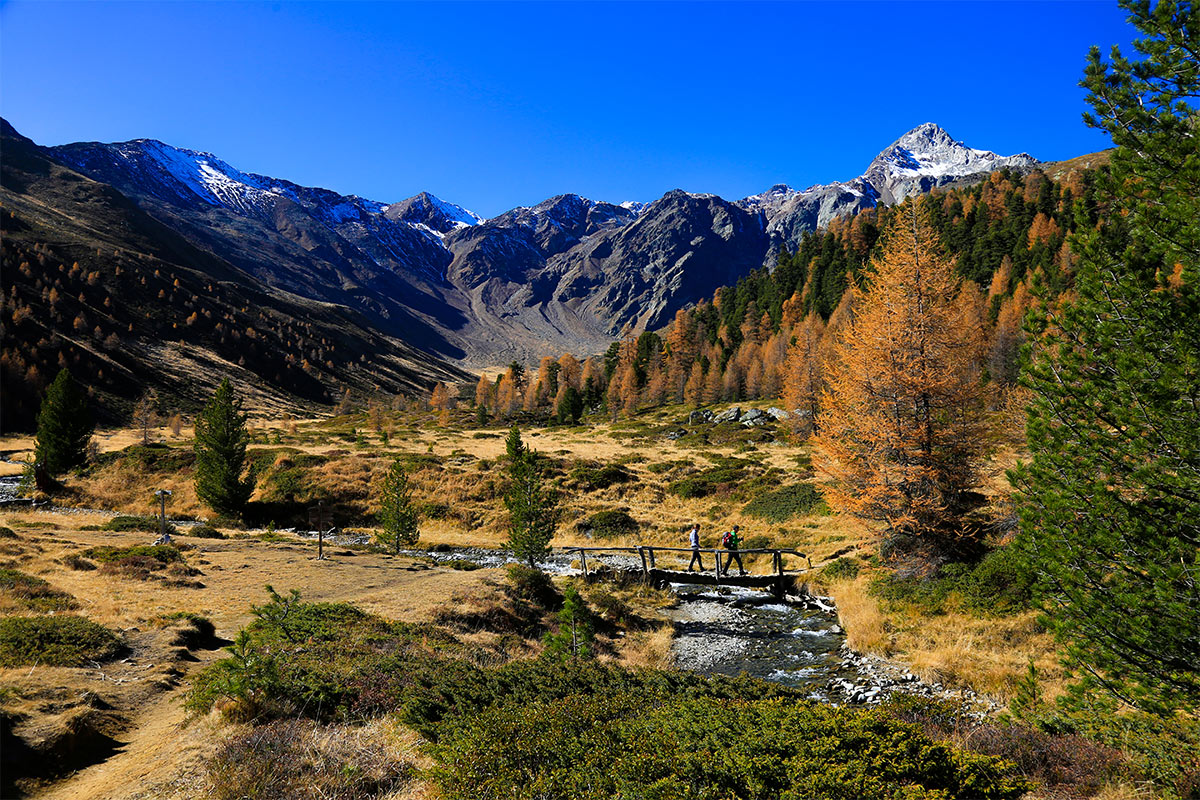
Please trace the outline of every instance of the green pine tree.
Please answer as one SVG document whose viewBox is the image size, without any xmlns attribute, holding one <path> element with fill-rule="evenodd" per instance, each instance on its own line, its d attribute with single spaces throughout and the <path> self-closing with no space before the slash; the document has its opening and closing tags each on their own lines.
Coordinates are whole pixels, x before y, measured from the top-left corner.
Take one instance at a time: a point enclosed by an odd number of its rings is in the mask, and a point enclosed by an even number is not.
<svg viewBox="0 0 1200 800">
<path fill-rule="evenodd" d="M 1095 114 L 1087 122 L 1108 131 L 1117 147 L 1109 175 L 1098 183 L 1101 198 L 1117 207 L 1109 230 L 1096 231 L 1084 224 L 1071 245 L 1079 255 L 1075 301 L 1050 310 L 1031 332 L 1040 336 L 1022 381 L 1037 393 L 1029 411 L 1027 431 L 1032 461 L 1010 473 L 1021 503 L 1022 548 L 1041 577 L 1050 620 L 1080 678 L 1077 693 L 1101 686 L 1127 702 L 1157 712 L 1200 707 L 1200 225 L 1200 118 L 1187 101 L 1200 93 L 1200 11 L 1185 3 L 1124 2 L 1145 37 L 1134 43 L 1144 58 L 1130 62 L 1115 49 L 1107 65 L 1093 49 L 1084 80 Z"/>
<path fill-rule="evenodd" d="M 546 647 L 546 653 L 566 659 L 588 658 L 592 655 L 591 644 L 594 639 L 592 613 L 584 599 L 574 586 L 568 586 L 564 592 L 563 606 L 557 614 L 559 625 L 559 631 L 546 634 L 543 640 Z"/>
<path fill-rule="evenodd" d="M 401 461 L 398 457 L 393 462 L 382 482 L 380 496 L 380 507 L 379 518 L 384 530 L 377 537 L 381 544 L 393 547 L 397 554 L 404 547 L 410 547 L 416 544 L 419 538 L 419 513 L 413 502 L 411 484 Z"/>
<path fill-rule="evenodd" d="M 583 398 L 579 391 L 572 386 L 568 386 L 565 390 L 557 408 L 557 419 L 562 424 L 578 424 L 583 412 L 584 407 Z"/>
<path fill-rule="evenodd" d="M 525 458 L 527 451 L 521 439 L 518 426 L 514 423 L 511 427 L 506 440 L 506 452 L 510 465 L 514 465 Z"/>
<path fill-rule="evenodd" d="M 62 369 L 48 388 L 37 418 L 37 430 L 34 461 L 42 464 L 49 475 L 57 475 L 86 461 L 86 449 L 94 429 L 94 424 L 88 405 L 86 393 L 67 370 Z"/>
<path fill-rule="evenodd" d="M 510 482 L 503 501 L 509 512 L 509 547 L 517 558 L 527 563 L 529 567 L 536 568 L 538 559 L 544 558 L 549 552 L 549 543 L 555 531 L 559 513 L 557 492 L 547 486 L 535 452 L 526 448 L 521 441 L 518 428 L 514 424 L 506 443 L 510 459 L 509 472 Z"/>
<path fill-rule="evenodd" d="M 246 426 L 246 416 L 242 411 L 242 401 L 235 397 L 230 380 L 225 377 L 210 400 L 196 419 L 194 448 L 196 456 L 195 481 L 198 498 L 219 513 L 239 516 L 243 513 L 254 487 L 253 480 L 241 478 L 246 462 L 246 449 L 250 439 Z"/>
</svg>

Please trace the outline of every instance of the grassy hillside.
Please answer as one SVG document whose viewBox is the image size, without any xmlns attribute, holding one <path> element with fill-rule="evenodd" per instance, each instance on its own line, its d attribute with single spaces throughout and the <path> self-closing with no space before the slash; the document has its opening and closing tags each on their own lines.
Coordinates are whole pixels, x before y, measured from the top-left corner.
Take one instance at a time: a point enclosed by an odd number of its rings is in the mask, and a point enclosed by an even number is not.
<svg viewBox="0 0 1200 800">
<path fill-rule="evenodd" d="M 0 207 L 3 270 L 0 368 L 5 389 L 1 430 L 29 430 L 45 387 L 64 366 L 95 391 L 98 410 L 110 421 L 121 419 L 140 392 L 151 387 L 173 402 L 165 411 L 190 410 L 197 407 L 226 373 L 266 410 L 313 408 L 339 399 L 347 389 L 365 393 L 415 392 L 439 380 L 462 380 L 463 372 L 398 340 L 375 332 L 358 314 L 343 307 L 309 301 L 268 288 L 209 253 L 199 250 L 147 215 L 116 190 L 83 177 L 45 158 L 37 147 L 6 126 Z"/>
</svg>

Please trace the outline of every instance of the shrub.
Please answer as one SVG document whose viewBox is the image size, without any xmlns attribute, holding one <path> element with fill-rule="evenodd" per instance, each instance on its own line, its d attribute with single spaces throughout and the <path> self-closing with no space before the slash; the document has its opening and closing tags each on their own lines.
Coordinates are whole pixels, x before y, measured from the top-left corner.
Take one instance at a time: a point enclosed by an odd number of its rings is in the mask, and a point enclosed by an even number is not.
<svg viewBox="0 0 1200 800">
<path fill-rule="evenodd" d="M 635 692 L 597 698 L 580 693 L 559 699 L 501 705 L 452 722 L 430 751 L 437 763 L 430 772 L 445 799 L 567 797 L 580 799 L 640 796 L 663 798 L 722 797 L 851 797 L 866 800 L 901 798 L 1015 800 L 1031 787 L 1004 762 L 931 741 L 915 728 L 877 711 L 838 709 L 818 704 L 772 700 L 715 702 L 708 698 L 650 702 Z"/>
<path fill-rule="evenodd" d="M 17 534 L 10 528 L 5 526 L 0 526 L 0 538 L 7 539 L 12 539 L 19 538 Z"/>
<path fill-rule="evenodd" d="M 615 538 L 620 536 L 635 535 L 639 529 L 639 523 L 626 512 L 621 510 L 608 510 L 595 513 L 575 525 L 580 533 L 597 538 Z"/>
<path fill-rule="evenodd" d="M 605 464 L 601 465 L 589 464 L 580 464 L 571 470 L 569 476 L 582 490 L 589 491 L 603 489 L 619 483 L 624 483 L 634 480 L 634 476 L 621 464 Z"/>
<path fill-rule="evenodd" d="M 216 639 L 216 629 L 214 623 L 207 617 L 193 612 L 180 611 L 163 614 L 152 621 L 163 626 L 177 625 L 186 622 L 186 629 L 182 633 L 180 644 L 190 647 L 201 646 Z"/>
<path fill-rule="evenodd" d="M 1037 576 L 1012 548 L 1002 547 L 987 554 L 973 570 L 962 588 L 969 606 L 979 611 L 1000 614 L 1017 612 L 1028 608 L 1032 598 L 1033 586 Z"/>
<path fill-rule="evenodd" d="M 554 585 L 550 577 L 540 570 L 521 564 L 513 564 L 508 567 L 508 584 L 505 592 L 513 599 L 531 603 L 540 608 L 551 610 L 560 609 L 562 602 L 562 596 Z"/>
<path fill-rule="evenodd" d="M 999 615 L 1016 613 L 1029 607 L 1034 577 L 1010 548 L 1002 548 L 990 552 L 977 564 L 951 563 L 943 565 L 931 576 L 886 574 L 874 580 L 869 590 L 877 597 L 895 603 L 906 603 L 929 614 L 942 614 L 950 607 L 960 606 L 981 615 Z"/>
<path fill-rule="evenodd" d="M 100 529 L 108 531 L 137 531 L 158 533 L 160 529 L 159 518 L 153 516 L 135 515 L 117 515 L 102 525 Z M 175 533 L 174 527 L 168 524 L 168 531 Z"/>
<path fill-rule="evenodd" d="M 463 571 L 475 571 L 484 567 L 479 563 L 463 559 L 455 559 L 441 562 L 440 565 L 456 570 Z"/>
<path fill-rule="evenodd" d="M 823 577 L 829 580 L 852 580 L 858 576 L 861 566 L 859 562 L 855 559 L 846 557 L 839 557 L 822 568 L 821 573 Z"/>
<path fill-rule="evenodd" d="M 89 571 L 97 569 L 97 565 L 93 562 L 77 554 L 70 554 L 65 556 L 61 559 L 61 563 L 71 569 L 81 571 Z"/>
<path fill-rule="evenodd" d="M 824 507 L 824 501 L 818 489 L 811 484 L 801 483 L 771 491 L 759 496 L 747 504 L 743 510 L 746 514 L 773 522 L 783 522 L 800 515 L 812 513 Z"/>
<path fill-rule="evenodd" d="M 78 555 L 99 562 L 102 571 L 127 578 L 145 580 L 160 577 L 159 573 L 166 571 L 170 584 L 202 589 L 202 584 L 182 579 L 201 573 L 187 565 L 179 549 L 172 545 L 140 545 L 127 547 L 99 546 L 84 551 Z"/>
<path fill-rule="evenodd" d="M 31 611 L 42 613 L 50 613 L 74 608 L 77 604 L 69 593 L 53 588 L 46 580 L 12 569 L 0 568 L 0 591 Z"/>
<path fill-rule="evenodd" d="M 0 617 L 0 667 L 14 667 L 38 665 L 71 667 L 80 666 L 90 661 L 103 661 L 115 655 L 121 647 L 121 641 L 115 633 L 83 617 L 63 615 L 34 617 Z"/>
<path fill-rule="evenodd" d="M 683 499 L 695 499 L 717 494 L 727 494 L 749 477 L 748 468 L 756 465 L 752 461 L 734 458 L 718 458 L 716 464 L 712 467 L 674 481 L 668 484 L 667 491 Z"/>
<path fill-rule="evenodd" d="M 1014 762 L 1021 773 L 1033 779 L 1052 796 L 1091 797 L 1116 775 L 1125 760 L 1118 750 L 1079 735 L 1061 732 L 1051 733 L 1011 720 L 976 719 L 959 703 L 947 700 L 936 700 L 896 693 L 883 708 L 898 719 L 919 725 L 932 738 L 965 741 L 973 750 L 987 755 L 998 756 Z"/>
<path fill-rule="evenodd" d="M 183 557 L 179 549 L 172 545 L 136 545 L 127 547 L 105 546 L 92 547 L 80 553 L 80 556 L 102 563 L 113 563 L 132 558 L 142 558 L 157 562 L 161 565 L 183 561 Z"/>
<path fill-rule="evenodd" d="M 421 517 L 428 519 L 435 519 L 442 520 L 452 515 L 452 509 L 448 503 L 431 501 L 423 503 L 418 506 L 418 512 Z"/>
</svg>

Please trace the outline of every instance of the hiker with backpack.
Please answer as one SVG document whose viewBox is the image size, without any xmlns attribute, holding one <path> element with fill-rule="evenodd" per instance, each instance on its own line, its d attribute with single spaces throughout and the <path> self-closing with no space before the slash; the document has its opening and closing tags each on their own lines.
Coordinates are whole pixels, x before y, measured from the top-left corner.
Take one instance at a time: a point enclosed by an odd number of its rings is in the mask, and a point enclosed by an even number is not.
<svg viewBox="0 0 1200 800">
<path fill-rule="evenodd" d="M 704 567 L 701 559 L 700 550 L 700 523 L 694 523 L 688 533 L 689 545 L 692 549 L 692 558 L 687 568 L 687 572 L 691 572 L 693 565 L 699 565 L 699 570 L 703 573 Z"/>
<path fill-rule="evenodd" d="M 730 567 L 735 559 L 739 566 L 739 575 L 745 575 L 746 573 L 739 551 L 740 543 L 740 527 L 735 524 L 732 529 L 724 534 L 721 541 L 722 547 L 728 551 L 727 559 L 723 569 L 719 569 L 720 574 L 728 575 Z M 718 555 L 718 567 L 720 567 Z"/>
</svg>

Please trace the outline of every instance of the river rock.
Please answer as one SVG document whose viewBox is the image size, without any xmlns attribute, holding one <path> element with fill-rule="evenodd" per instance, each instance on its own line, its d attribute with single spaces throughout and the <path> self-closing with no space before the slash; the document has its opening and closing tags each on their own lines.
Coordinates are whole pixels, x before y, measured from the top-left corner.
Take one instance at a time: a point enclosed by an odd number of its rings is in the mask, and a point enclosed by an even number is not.
<svg viewBox="0 0 1200 800">
<path fill-rule="evenodd" d="M 788 419 L 790 416 L 788 412 L 782 409 L 775 407 L 771 407 L 767 409 L 765 413 L 773 419 L 777 421 L 782 421 Z"/>
</svg>

